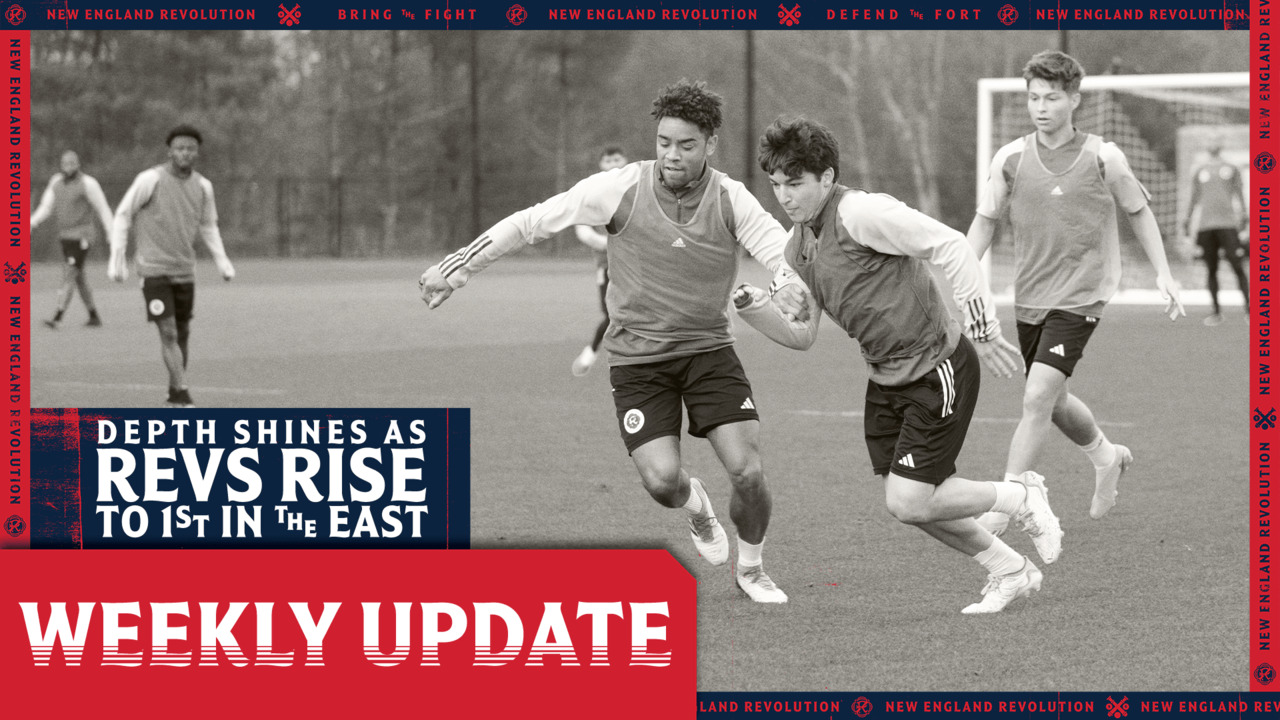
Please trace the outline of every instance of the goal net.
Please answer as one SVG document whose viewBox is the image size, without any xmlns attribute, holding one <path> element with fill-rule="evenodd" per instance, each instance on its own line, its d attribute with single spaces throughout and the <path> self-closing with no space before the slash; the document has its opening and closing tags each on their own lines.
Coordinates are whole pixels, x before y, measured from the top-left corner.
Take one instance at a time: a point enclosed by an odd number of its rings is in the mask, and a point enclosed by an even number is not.
<svg viewBox="0 0 1280 720">
<path fill-rule="evenodd" d="M 1208 146 L 1221 142 L 1223 159 L 1238 166 L 1246 183 L 1248 178 L 1249 73 L 1218 73 L 1086 76 L 1081 87 L 1082 100 L 1073 117 L 1078 130 L 1099 135 L 1124 151 L 1132 170 L 1152 195 L 1150 205 L 1160 228 L 1173 273 L 1186 289 L 1205 288 L 1204 266 L 1196 261 L 1194 241 L 1183 234 L 1182 221 L 1187 215 L 1192 170 L 1208 159 Z M 977 184 L 979 195 L 986 181 L 994 153 L 1005 144 L 1034 131 L 1026 107 L 1026 81 L 1020 78 L 986 78 L 978 81 L 977 136 Z M 1124 269 L 1120 288 L 1154 288 L 1154 273 L 1126 220 L 1119 221 Z M 993 290 L 999 294 L 1012 290 L 1013 256 L 1006 219 L 1002 218 L 988 258 Z M 1235 282 L 1223 262 L 1221 283 L 1224 293 L 1235 289 Z"/>
</svg>

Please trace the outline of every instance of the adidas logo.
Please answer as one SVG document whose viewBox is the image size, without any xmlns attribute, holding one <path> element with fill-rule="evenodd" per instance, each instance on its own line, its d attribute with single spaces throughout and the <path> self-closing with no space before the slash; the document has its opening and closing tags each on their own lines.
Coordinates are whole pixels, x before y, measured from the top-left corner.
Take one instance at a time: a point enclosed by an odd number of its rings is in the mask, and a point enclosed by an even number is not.
<svg viewBox="0 0 1280 720">
<path fill-rule="evenodd" d="M 1065 349 L 1063 344 L 1060 344 L 1050 348 L 1049 352 L 1057 355 L 1061 357 L 1065 357 Z"/>
<path fill-rule="evenodd" d="M 905 467 L 911 468 L 915 468 L 914 459 L 910 453 L 898 460 L 899 464 Z"/>
<path fill-rule="evenodd" d="M 1090 316 L 1086 316 L 1085 319 L 1087 323 L 1095 324 L 1099 321 L 1097 317 Z"/>
<path fill-rule="evenodd" d="M 1051 191 L 1050 196 L 1060 196 L 1064 194 L 1060 187 L 1061 186 L 1055 186 L 1053 190 Z"/>
<path fill-rule="evenodd" d="M 678 237 L 672 244 L 671 247 L 680 248 L 685 248 L 686 246 L 682 238 Z"/>
<path fill-rule="evenodd" d="M 740 409 L 747 410 L 752 410 L 756 409 L 753 402 L 751 398 L 748 397 L 741 406 Z"/>
</svg>

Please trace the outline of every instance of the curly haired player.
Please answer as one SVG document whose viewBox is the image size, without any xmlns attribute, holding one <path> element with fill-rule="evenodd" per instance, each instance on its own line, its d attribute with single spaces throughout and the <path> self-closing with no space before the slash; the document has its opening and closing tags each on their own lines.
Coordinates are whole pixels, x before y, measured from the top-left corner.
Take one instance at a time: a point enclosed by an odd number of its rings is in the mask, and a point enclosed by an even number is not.
<svg viewBox="0 0 1280 720">
<path fill-rule="evenodd" d="M 738 531 L 737 583 L 755 602 L 785 603 L 787 596 L 762 569 L 762 549 L 771 513 L 771 500 L 758 450 L 759 420 L 750 385 L 734 350 L 727 308 L 742 246 L 787 284 L 782 252 L 787 237 L 781 226 L 742 185 L 708 165 L 718 145 L 722 99 L 703 84 L 684 80 L 663 89 L 654 103 L 657 160 L 638 162 L 587 177 L 569 190 L 500 221 L 480 237 L 427 270 L 420 279 L 421 298 L 433 309 L 492 262 L 522 244 L 536 242 L 572 225 L 604 226 L 608 232 L 607 257 L 611 277 L 606 299 L 610 323 L 604 339 L 619 431 L 650 497 L 667 508 L 684 508 L 696 548 L 712 565 L 727 562 L 730 546 L 701 482 L 687 473 L 681 459 L 682 406 L 688 411 L 690 435 L 708 438 L 731 479 L 730 516 Z"/>
</svg>

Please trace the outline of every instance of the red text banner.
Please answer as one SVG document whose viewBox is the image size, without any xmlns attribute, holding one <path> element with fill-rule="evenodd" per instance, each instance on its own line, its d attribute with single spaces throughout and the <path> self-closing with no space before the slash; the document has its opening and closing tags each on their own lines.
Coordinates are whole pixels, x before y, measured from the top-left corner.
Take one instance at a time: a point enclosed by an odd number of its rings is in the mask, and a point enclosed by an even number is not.
<svg viewBox="0 0 1280 720">
<path fill-rule="evenodd" d="M 0 669 L 6 678 L 5 715 L 86 715 L 127 707 L 131 717 L 152 717 L 163 711 L 190 717 L 265 716 L 378 717 L 395 710 L 436 717 L 645 717 L 691 715 L 696 703 L 696 583 L 666 552 L 649 550 L 416 551 L 412 550 L 101 550 L 4 553 L 0 600 Z"/>
</svg>

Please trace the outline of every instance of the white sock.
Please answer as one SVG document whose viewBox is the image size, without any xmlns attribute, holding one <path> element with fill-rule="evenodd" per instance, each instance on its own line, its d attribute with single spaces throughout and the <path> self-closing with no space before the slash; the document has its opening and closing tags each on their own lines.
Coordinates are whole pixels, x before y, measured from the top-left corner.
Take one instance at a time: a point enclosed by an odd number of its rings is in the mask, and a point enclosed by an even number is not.
<svg viewBox="0 0 1280 720">
<path fill-rule="evenodd" d="M 1115 446 L 1106 438 L 1104 434 L 1100 433 L 1097 439 L 1088 444 L 1079 446 L 1083 452 L 1087 455 L 1093 464 L 1097 469 L 1102 469 L 1111 465 L 1115 459 Z"/>
<path fill-rule="evenodd" d="M 995 537 L 993 543 L 988 549 L 977 554 L 975 558 L 992 576 L 1003 576 L 1018 572 L 1024 567 L 1025 559 L 1005 543 L 999 537 Z"/>
<path fill-rule="evenodd" d="M 758 544 L 751 544 L 738 537 L 737 541 L 738 545 L 738 562 L 739 566 L 758 567 L 762 564 L 762 551 L 764 539 Z"/>
<path fill-rule="evenodd" d="M 996 493 L 996 499 L 990 511 L 1003 513 L 1007 515 L 1013 515 L 1020 509 L 1026 499 L 1027 489 L 1021 483 L 1008 482 L 992 483 Z"/>
<path fill-rule="evenodd" d="M 691 484 L 689 498 L 682 507 L 691 515 L 696 515 L 702 512 L 703 508 L 703 503 L 701 497 L 692 486 L 693 479 L 691 477 Z"/>
</svg>

